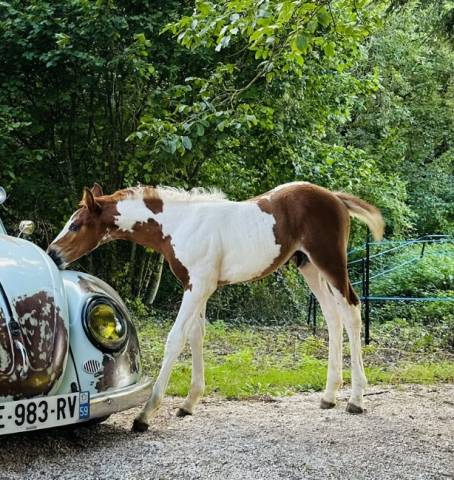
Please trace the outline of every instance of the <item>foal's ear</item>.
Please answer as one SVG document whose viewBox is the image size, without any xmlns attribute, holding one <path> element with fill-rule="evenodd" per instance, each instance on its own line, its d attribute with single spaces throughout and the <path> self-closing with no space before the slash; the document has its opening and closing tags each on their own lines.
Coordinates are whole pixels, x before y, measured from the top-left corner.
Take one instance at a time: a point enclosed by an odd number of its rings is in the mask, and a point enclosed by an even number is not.
<svg viewBox="0 0 454 480">
<path fill-rule="evenodd" d="M 91 187 L 91 192 L 95 198 L 96 197 L 103 196 L 103 190 L 101 186 L 97 183 L 95 182 L 92 188 Z"/>
<path fill-rule="evenodd" d="M 94 195 L 91 190 L 86 187 L 85 186 L 83 197 L 81 202 L 80 203 L 81 206 L 85 206 L 88 210 L 95 213 L 99 213 L 101 211 L 101 207 L 100 205 L 96 200 Z"/>
</svg>

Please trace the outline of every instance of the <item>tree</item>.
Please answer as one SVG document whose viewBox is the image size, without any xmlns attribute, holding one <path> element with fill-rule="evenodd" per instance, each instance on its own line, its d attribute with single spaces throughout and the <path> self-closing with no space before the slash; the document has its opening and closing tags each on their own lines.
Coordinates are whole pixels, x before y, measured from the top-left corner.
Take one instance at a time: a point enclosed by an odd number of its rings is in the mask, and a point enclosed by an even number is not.
<svg viewBox="0 0 454 480">
<path fill-rule="evenodd" d="M 440 28 L 440 6 L 449 2 L 411 2 L 387 17 L 384 27 L 371 38 L 368 45 L 368 55 L 360 67 L 366 73 L 377 66 L 380 72 L 379 89 L 372 95 L 361 99 L 353 115 L 353 120 L 342 133 L 346 143 L 365 150 L 370 157 L 375 159 L 383 173 L 395 174 L 406 183 L 405 187 L 408 197 L 407 204 L 412 213 L 411 219 L 417 234 L 453 232 L 454 218 L 454 198 L 452 186 L 454 182 L 454 151 L 453 147 L 454 119 L 454 89 L 452 73 L 454 69 L 454 53 L 449 39 Z"/>
</svg>

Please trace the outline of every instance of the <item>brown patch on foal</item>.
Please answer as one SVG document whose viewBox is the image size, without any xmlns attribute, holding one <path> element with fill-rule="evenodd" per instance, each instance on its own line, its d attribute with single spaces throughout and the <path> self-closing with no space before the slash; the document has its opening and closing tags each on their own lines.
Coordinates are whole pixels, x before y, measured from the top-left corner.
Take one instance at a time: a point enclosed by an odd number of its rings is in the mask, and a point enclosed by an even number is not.
<svg viewBox="0 0 454 480">
<path fill-rule="evenodd" d="M 146 247 L 151 247 L 160 253 L 163 254 L 176 278 L 181 282 L 185 290 L 191 290 L 192 288 L 190 281 L 189 273 L 187 269 L 176 256 L 172 243 L 172 239 L 170 235 L 164 236 L 160 224 L 151 218 L 146 224 L 140 224 L 140 228 L 137 226 L 133 227 L 134 231 L 131 238 L 136 242 Z"/>
<path fill-rule="evenodd" d="M 308 183 L 291 185 L 274 192 L 268 192 L 263 195 L 253 199 L 262 211 L 273 215 L 275 219 L 274 234 L 277 242 L 281 247 L 281 253 L 263 273 L 260 277 L 265 276 L 275 270 L 303 247 L 303 252 L 316 267 L 320 269 L 330 285 L 340 291 L 350 304 L 358 305 L 359 301 L 348 280 L 346 251 L 350 226 L 350 215 L 343 201 L 335 194 L 324 188 Z"/>
<path fill-rule="evenodd" d="M 262 211 L 273 216 L 276 222 L 273 228 L 273 232 L 275 237 L 276 242 L 280 247 L 280 253 L 268 268 L 264 270 L 258 278 L 262 278 L 270 274 L 290 259 L 298 248 L 298 237 L 288 230 L 289 225 L 289 221 L 291 221 L 291 212 L 287 210 L 287 206 L 286 202 L 276 202 L 272 199 L 266 198 L 266 194 L 255 198 L 254 200 Z M 288 231 L 290 235 L 287 234 Z"/>
<path fill-rule="evenodd" d="M 161 213 L 163 210 L 163 201 L 159 198 L 153 197 L 151 198 L 144 198 L 144 202 L 147 208 L 155 214 Z"/>
<path fill-rule="evenodd" d="M 160 253 L 164 256 L 176 278 L 180 281 L 186 291 L 192 289 L 188 270 L 176 256 L 172 243 L 172 239 L 170 235 L 164 236 L 161 226 L 158 222 L 153 219 L 149 219 L 146 223 L 136 223 L 133 227 L 133 232 L 126 232 L 119 229 L 115 225 L 110 231 L 112 238 L 119 239 L 131 240 L 145 247 L 152 248 Z M 144 194 L 143 200 L 146 206 L 152 213 L 157 214 L 163 212 L 163 201 L 158 197 L 153 188 L 144 188 L 143 192 Z M 114 217 L 120 215 L 116 208 L 116 202 L 124 199 L 133 192 L 131 190 L 123 190 L 111 196 L 116 198 L 113 204 L 114 210 L 108 213 L 111 218 L 105 220 L 114 225 Z"/>
</svg>

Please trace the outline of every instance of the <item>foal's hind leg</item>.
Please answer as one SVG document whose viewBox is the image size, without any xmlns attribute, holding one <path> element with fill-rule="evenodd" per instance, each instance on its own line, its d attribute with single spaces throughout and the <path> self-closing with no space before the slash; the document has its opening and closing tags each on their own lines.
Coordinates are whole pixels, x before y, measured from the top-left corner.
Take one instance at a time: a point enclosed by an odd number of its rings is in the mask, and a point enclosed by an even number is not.
<svg viewBox="0 0 454 480">
<path fill-rule="evenodd" d="M 192 356 L 192 377 L 190 390 L 182 406 L 177 412 L 177 416 L 183 417 L 181 416 L 191 415 L 195 406 L 203 394 L 205 387 L 204 371 L 203 352 L 203 340 L 205 332 L 205 321 L 206 303 L 199 316 L 198 321 L 195 322 L 189 334 L 189 340 Z"/>
<path fill-rule="evenodd" d="M 328 327 L 329 335 L 329 346 L 328 369 L 326 388 L 320 404 L 321 409 L 333 408 L 336 403 L 336 395 L 337 391 L 342 384 L 342 335 L 343 331 L 342 322 L 339 314 L 336 309 L 336 304 L 332 294 L 330 288 L 318 269 L 312 263 L 307 263 L 299 268 L 312 292 L 316 297 L 320 305 Z"/>
<path fill-rule="evenodd" d="M 318 245 L 306 246 L 305 250 L 310 260 L 317 268 L 327 283 L 328 296 L 325 291 L 324 298 L 335 305 L 336 311 L 346 328 L 349 337 L 351 354 L 352 376 L 352 394 L 346 410 L 351 413 L 363 413 L 363 391 L 367 384 L 362 358 L 361 341 L 361 309 L 359 300 L 350 283 L 348 278 L 346 254 L 343 246 L 334 242 L 324 244 L 321 239 Z M 342 334 L 337 332 L 338 337 L 334 342 L 337 346 L 342 340 Z M 330 341 L 330 353 L 331 351 L 331 339 Z"/>
<path fill-rule="evenodd" d="M 349 337 L 351 354 L 352 382 L 352 389 L 351 396 L 347 405 L 347 412 L 356 414 L 363 413 L 363 395 L 364 389 L 367 385 L 367 380 L 364 369 L 362 357 L 361 332 L 362 323 L 361 322 L 361 305 L 349 282 L 349 295 L 346 297 L 336 290 L 333 291 L 336 302 L 347 331 Z"/>
</svg>

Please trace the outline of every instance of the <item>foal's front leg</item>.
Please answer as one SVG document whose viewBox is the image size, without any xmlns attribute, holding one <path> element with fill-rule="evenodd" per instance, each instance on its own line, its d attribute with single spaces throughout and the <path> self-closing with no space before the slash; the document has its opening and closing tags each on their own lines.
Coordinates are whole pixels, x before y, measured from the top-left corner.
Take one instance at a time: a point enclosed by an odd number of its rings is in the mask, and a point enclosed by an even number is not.
<svg viewBox="0 0 454 480">
<path fill-rule="evenodd" d="M 182 406 L 177 412 L 177 416 L 182 417 L 188 415 L 192 415 L 195 406 L 203 394 L 205 387 L 203 351 L 203 340 L 205 333 L 205 321 L 206 303 L 202 309 L 197 321 L 193 322 L 191 330 L 189 334 L 189 340 L 192 356 L 192 377 L 190 390 Z"/>
<path fill-rule="evenodd" d="M 150 397 L 142 411 L 134 421 L 133 430 L 138 431 L 144 431 L 148 429 L 150 420 L 161 404 L 168 382 L 173 366 L 184 346 L 189 332 L 193 324 L 197 319 L 208 298 L 208 294 L 206 289 L 195 288 L 194 285 L 191 290 L 186 290 L 184 294 L 181 306 L 176 320 L 168 336 L 166 344 L 163 363 L 159 374 L 154 386 Z"/>
</svg>

